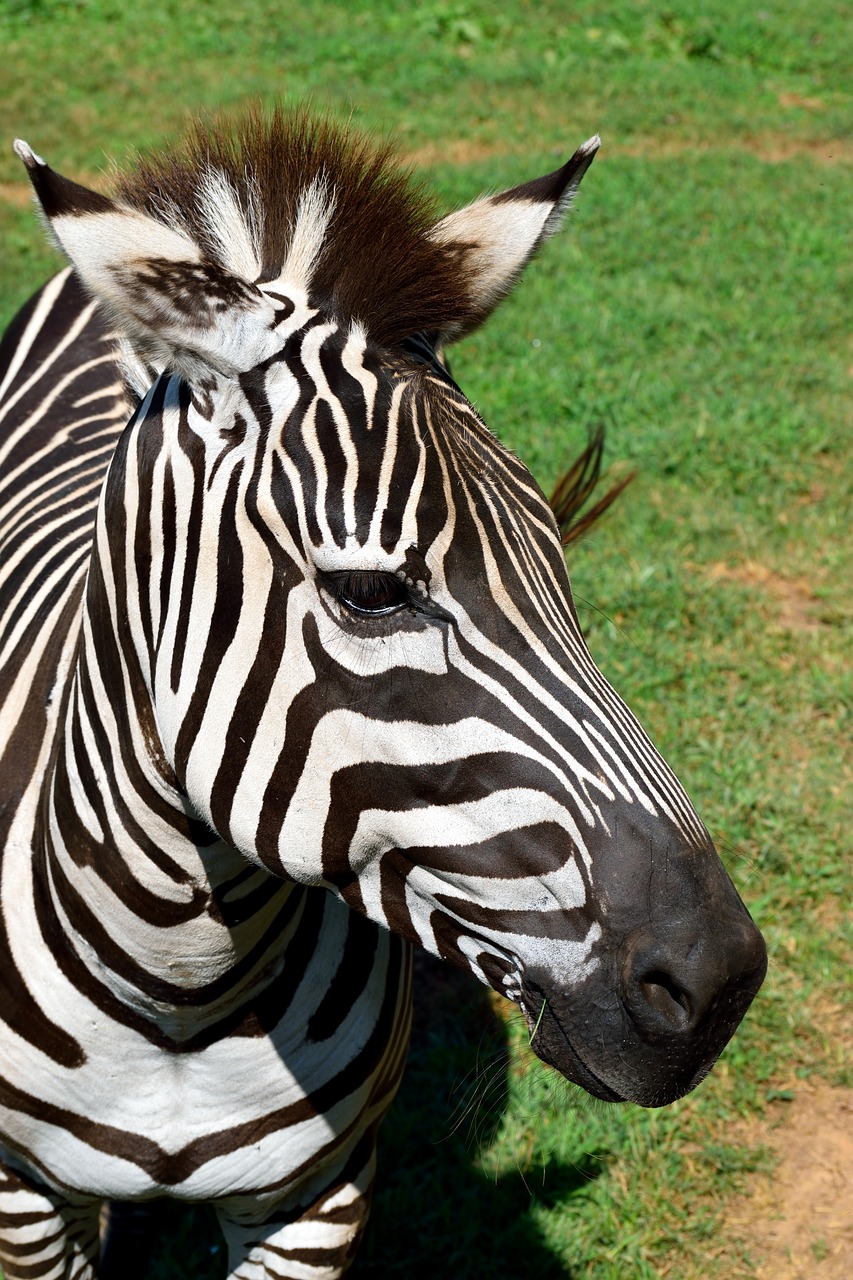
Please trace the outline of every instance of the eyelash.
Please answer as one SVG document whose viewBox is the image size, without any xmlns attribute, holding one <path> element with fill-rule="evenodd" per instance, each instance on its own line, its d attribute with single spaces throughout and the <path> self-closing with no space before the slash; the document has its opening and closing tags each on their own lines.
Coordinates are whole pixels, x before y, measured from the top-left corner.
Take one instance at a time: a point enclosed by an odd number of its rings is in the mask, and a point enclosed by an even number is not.
<svg viewBox="0 0 853 1280">
<path fill-rule="evenodd" d="M 393 615 L 411 604 L 409 592 L 404 583 L 393 574 L 381 571 L 365 570 L 354 570 L 327 575 L 328 587 L 339 603 L 352 614 L 360 618 L 381 618 Z"/>
</svg>

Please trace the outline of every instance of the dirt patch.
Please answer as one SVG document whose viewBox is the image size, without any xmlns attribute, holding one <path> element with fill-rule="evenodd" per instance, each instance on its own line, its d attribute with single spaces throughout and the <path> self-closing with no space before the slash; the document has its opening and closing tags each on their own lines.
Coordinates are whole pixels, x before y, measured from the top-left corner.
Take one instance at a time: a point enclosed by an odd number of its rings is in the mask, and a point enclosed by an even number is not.
<svg viewBox="0 0 853 1280">
<path fill-rule="evenodd" d="M 772 1104 L 767 1118 L 744 1126 L 739 1133 L 750 1146 L 769 1146 L 780 1161 L 771 1175 L 761 1175 L 750 1198 L 741 1200 L 726 1219 L 727 1233 L 738 1236 L 747 1246 L 755 1263 L 754 1280 L 849 1280 L 853 1275 L 853 1089 L 835 1088 L 820 1080 L 797 1081 L 792 1101 Z"/>
<path fill-rule="evenodd" d="M 767 163 L 774 164 L 804 157 L 823 165 L 853 164 L 853 143 L 846 139 L 802 139 L 781 133 L 770 132 L 720 141 L 661 136 L 636 137 L 623 143 L 613 136 L 605 136 L 600 159 L 621 156 L 664 158 L 713 153 L 725 154 L 734 151 L 747 153 Z M 448 142 L 435 142 L 405 154 L 406 161 L 419 166 L 440 163 L 459 166 L 511 155 L 524 155 L 523 148 L 499 141 L 493 143 L 460 140 Z"/>
<path fill-rule="evenodd" d="M 819 630 L 822 624 L 816 610 L 819 603 L 813 592 L 813 585 L 807 578 L 784 576 L 755 561 L 747 561 L 734 567 L 721 562 L 711 565 L 706 572 L 711 579 L 733 581 L 745 586 L 756 587 L 778 605 L 778 620 L 781 626 L 790 631 L 811 632 Z"/>
<path fill-rule="evenodd" d="M 0 202 L 19 208 L 27 207 L 32 203 L 33 195 L 33 189 L 30 183 L 0 183 Z"/>
<path fill-rule="evenodd" d="M 812 96 L 804 96 L 794 92 L 785 92 L 778 94 L 777 99 L 781 107 L 786 108 L 804 109 L 817 112 L 825 110 L 825 104 L 822 99 Z"/>
<path fill-rule="evenodd" d="M 413 151 L 405 151 L 403 157 L 406 163 L 419 167 L 428 165 L 447 164 L 454 166 L 463 166 L 515 154 L 520 154 L 520 149 L 504 142 L 493 143 L 481 142 L 460 139 L 446 142 L 432 142 Z"/>
<path fill-rule="evenodd" d="M 613 138 L 606 138 L 601 159 L 620 156 L 677 157 L 683 155 L 743 151 L 769 163 L 780 163 L 805 156 L 821 164 L 853 163 L 853 144 L 848 140 L 821 140 L 809 141 L 778 134 L 769 134 L 735 139 L 725 142 L 651 136 L 635 138 L 624 144 Z M 502 142 L 480 142 L 461 139 L 431 143 L 411 151 L 403 150 L 401 157 L 404 163 L 419 167 L 440 164 L 463 166 L 512 155 L 522 156 L 526 153 L 521 146 Z M 32 200 L 32 187 L 24 183 L 0 183 L 0 202 L 18 208 L 26 207 Z M 87 178 L 75 175 L 76 180 L 96 190 L 105 190 L 109 184 L 102 173 Z"/>
<path fill-rule="evenodd" d="M 726 139 L 725 143 L 712 140 L 696 140 L 660 137 L 637 138 L 623 144 L 616 141 L 606 149 L 614 155 L 663 157 L 695 154 L 743 152 L 770 164 L 782 163 L 793 159 L 806 158 L 824 165 L 847 164 L 853 163 L 853 145 L 847 139 L 805 139 L 773 132 Z"/>
</svg>

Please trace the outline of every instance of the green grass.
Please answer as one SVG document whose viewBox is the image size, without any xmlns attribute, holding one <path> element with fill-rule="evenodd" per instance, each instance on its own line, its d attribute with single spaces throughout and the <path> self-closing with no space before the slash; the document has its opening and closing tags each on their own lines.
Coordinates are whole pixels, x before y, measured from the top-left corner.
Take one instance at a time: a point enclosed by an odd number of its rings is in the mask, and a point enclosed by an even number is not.
<svg viewBox="0 0 853 1280">
<path fill-rule="evenodd" d="M 754 1274 L 747 1245 L 720 1229 L 720 1209 L 738 1198 L 766 1154 L 744 1147 L 734 1120 L 761 1114 L 811 1073 L 850 1084 L 849 970 L 853 693 L 850 584 L 853 463 L 848 430 L 853 355 L 849 343 L 850 30 L 843 6 L 822 0 L 744 6 L 641 3 L 472 3 L 276 5 L 196 0 L 131 7 L 106 1 L 4 0 L 1 9 L 3 132 L 21 135 L 68 175 L 95 180 L 106 159 L 174 135 L 191 112 L 282 95 L 313 98 L 365 126 L 397 131 L 403 150 L 420 159 L 448 204 L 537 175 L 598 128 L 605 142 L 569 224 L 487 328 L 452 353 L 455 374 L 492 427 L 524 457 L 547 489 L 599 420 L 607 424 L 609 458 L 640 473 L 615 512 L 570 557 L 582 619 L 598 663 L 647 726 L 688 787 L 768 940 L 772 965 L 762 994 L 712 1076 L 689 1098 L 660 1114 L 594 1104 L 533 1060 L 523 1026 L 496 1016 L 485 992 L 422 967 L 427 992 L 409 1072 L 380 1149 L 380 1190 L 356 1277 L 544 1278 L 729 1280 Z M 0 153 L 1 311 L 6 320 L 55 264 L 26 202 L 22 173 L 9 148 Z M 156 1279 L 222 1274 L 222 1264 L 193 1219 L 170 1236 Z"/>
</svg>

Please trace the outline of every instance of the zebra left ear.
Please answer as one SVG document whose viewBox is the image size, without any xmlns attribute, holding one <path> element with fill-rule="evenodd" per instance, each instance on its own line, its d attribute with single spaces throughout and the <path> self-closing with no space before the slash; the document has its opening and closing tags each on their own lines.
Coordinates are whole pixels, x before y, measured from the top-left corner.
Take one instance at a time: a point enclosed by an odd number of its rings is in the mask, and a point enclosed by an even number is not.
<svg viewBox="0 0 853 1280">
<path fill-rule="evenodd" d="M 462 324 L 451 326 L 441 335 L 444 341 L 454 340 L 480 325 L 509 292 L 540 245 L 559 228 L 576 192 L 600 145 L 600 137 L 596 135 L 581 146 L 563 167 L 545 176 L 499 194 L 483 198 L 439 221 L 431 233 L 434 241 L 467 245 L 466 270 L 470 273 L 468 283 L 472 298 L 472 316 Z"/>
<path fill-rule="evenodd" d="M 276 349 L 273 304 L 253 284 L 205 257 L 197 243 L 180 228 L 77 184 L 53 170 L 20 139 L 13 146 L 26 167 L 51 234 L 89 291 L 103 304 L 121 333 L 128 337 L 139 355 L 183 374 L 190 380 L 203 368 L 213 368 L 229 376 L 252 367 Z"/>
</svg>

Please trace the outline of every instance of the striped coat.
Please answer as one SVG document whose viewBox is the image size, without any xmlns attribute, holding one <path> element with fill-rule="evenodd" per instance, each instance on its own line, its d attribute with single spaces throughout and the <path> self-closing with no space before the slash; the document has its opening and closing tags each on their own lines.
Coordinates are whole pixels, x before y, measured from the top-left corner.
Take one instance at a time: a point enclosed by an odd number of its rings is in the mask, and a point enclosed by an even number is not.
<svg viewBox="0 0 853 1280">
<path fill-rule="evenodd" d="M 379 150 L 308 116 L 275 114 L 220 132 L 196 131 L 181 148 L 143 163 L 109 198 L 62 179 L 24 144 L 17 144 L 53 233 L 77 272 L 56 277 L 13 325 L 0 363 L 0 589 L 2 916 L 7 957 L 0 1007 L 1 1256 L 7 1276 L 95 1275 L 100 1202 L 166 1195 L 215 1203 L 228 1243 L 232 1277 L 337 1277 L 347 1268 L 364 1224 L 373 1177 L 376 1131 L 400 1079 L 408 1039 L 411 943 L 464 967 L 522 1007 L 540 1057 L 600 1097 L 661 1105 L 706 1074 L 762 980 L 765 949 L 680 785 L 593 663 L 579 631 L 553 515 L 529 473 L 493 436 L 445 371 L 440 348 L 483 321 L 563 216 L 598 146 L 594 139 L 557 172 L 439 219 Z"/>
</svg>

